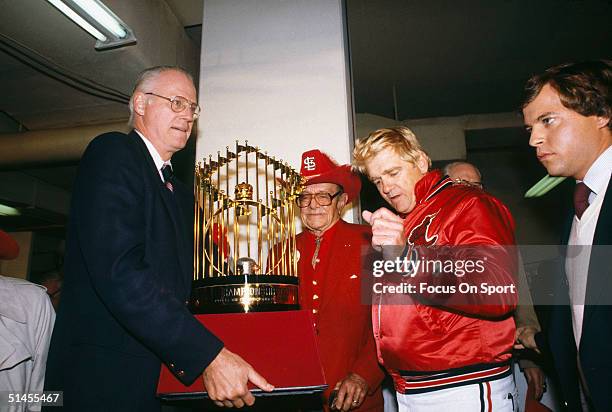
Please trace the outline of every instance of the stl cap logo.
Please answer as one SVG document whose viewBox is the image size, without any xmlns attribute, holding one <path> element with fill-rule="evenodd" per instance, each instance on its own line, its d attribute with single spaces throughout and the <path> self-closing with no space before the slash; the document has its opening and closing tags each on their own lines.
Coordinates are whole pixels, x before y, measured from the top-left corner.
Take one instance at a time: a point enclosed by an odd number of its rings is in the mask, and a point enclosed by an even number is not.
<svg viewBox="0 0 612 412">
<path fill-rule="evenodd" d="M 316 166 L 314 155 L 310 157 L 305 157 L 304 160 L 304 168 L 309 171 L 311 171 L 315 170 Z"/>
</svg>

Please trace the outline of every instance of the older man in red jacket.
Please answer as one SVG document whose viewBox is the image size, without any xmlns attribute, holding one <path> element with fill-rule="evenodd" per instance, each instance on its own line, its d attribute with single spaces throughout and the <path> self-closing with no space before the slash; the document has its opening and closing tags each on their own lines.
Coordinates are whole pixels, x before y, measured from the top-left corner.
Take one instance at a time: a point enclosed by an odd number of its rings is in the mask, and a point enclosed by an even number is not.
<svg viewBox="0 0 612 412">
<path fill-rule="evenodd" d="M 345 223 L 341 218 L 342 209 L 359 194 L 361 185 L 358 176 L 352 172 L 349 165 L 339 166 L 326 155 L 318 150 L 311 150 L 302 155 L 301 175 L 308 179 L 304 190 L 297 200 L 305 230 L 297 236 L 297 248 L 299 253 L 300 305 L 313 313 L 323 367 L 329 388 L 323 395 L 324 408 L 329 411 L 330 395 L 334 392 L 331 408 L 336 410 L 383 411 L 383 401 L 380 385 L 384 374 L 378 365 L 370 315 L 371 307 L 360 302 L 360 270 L 362 251 L 371 243 L 371 233 L 368 226 Z"/>
</svg>

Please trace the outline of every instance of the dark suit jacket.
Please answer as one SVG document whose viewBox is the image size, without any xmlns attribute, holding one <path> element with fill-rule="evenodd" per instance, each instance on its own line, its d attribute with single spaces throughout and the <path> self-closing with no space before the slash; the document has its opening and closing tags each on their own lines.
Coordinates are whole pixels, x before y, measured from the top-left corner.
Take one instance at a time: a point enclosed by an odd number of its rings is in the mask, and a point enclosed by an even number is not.
<svg viewBox="0 0 612 412">
<path fill-rule="evenodd" d="M 549 322 L 546 333 L 547 342 L 553 358 L 564 400 L 571 411 L 580 411 L 579 381 L 576 361 L 578 353 L 595 411 L 607 411 L 612 409 L 612 391 L 609 386 L 612 381 L 612 305 L 612 258 L 610 247 L 612 243 L 612 182 L 607 188 L 594 235 L 588 274 L 585 308 L 580 346 L 577 354 L 572 325 L 571 309 L 567 281 L 564 269 L 564 261 L 559 262 L 559 283 L 557 287 L 557 303 L 551 308 Z M 564 237 L 566 243 L 569 236 L 570 223 Z M 538 346 L 547 344 L 542 339 Z"/>
<path fill-rule="evenodd" d="M 174 194 L 166 188 L 143 141 L 134 131 L 127 135 L 120 133 L 108 133 L 97 137 L 90 143 L 81 160 L 73 192 L 67 239 L 64 288 L 49 355 L 46 390 L 64 390 L 64 410 L 79 411 L 152 411 L 160 408 L 155 393 L 161 361 L 165 363 L 182 382 L 191 384 L 222 348 L 222 343 L 196 320 L 187 309 L 193 270 L 192 255 L 193 251 L 192 232 L 193 196 L 179 181 L 174 183 Z"/>
</svg>

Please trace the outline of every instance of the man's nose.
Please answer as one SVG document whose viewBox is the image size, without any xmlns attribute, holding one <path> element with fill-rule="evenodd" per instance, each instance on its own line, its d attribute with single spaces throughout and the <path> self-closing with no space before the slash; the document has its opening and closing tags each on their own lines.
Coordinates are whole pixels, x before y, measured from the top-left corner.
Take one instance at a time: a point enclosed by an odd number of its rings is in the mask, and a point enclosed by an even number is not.
<svg viewBox="0 0 612 412">
<path fill-rule="evenodd" d="M 532 130 L 530 134 L 529 143 L 530 146 L 535 147 L 539 146 L 544 140 L 544 139 L 541 133 L 536 131 L 537 130 L 533 129 Z"/>
<path fill-rule="evenodd" d="M 194 118 L 194 111 L 190 108 L 188 108 L 180 112 L 180 117 L 181 119 L 186 121 L 189 123 L 193 123 L 195 119 Z"/>
<path fill-rule="evenodd" d="M 381 190 L 382 188 L 383 193 L 388 194 L 391 190 L 392 185 L 388 182 L 382 181 Z"/>
</svg>

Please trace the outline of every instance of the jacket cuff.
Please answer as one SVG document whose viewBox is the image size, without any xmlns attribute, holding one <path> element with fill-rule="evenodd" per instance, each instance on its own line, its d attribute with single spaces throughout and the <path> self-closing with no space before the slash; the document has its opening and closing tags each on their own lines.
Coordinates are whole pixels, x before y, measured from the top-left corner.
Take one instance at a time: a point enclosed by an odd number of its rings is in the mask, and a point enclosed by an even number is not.
<svg viewBox="0 0 612 412">
<path fill-rule="evenodd" d="M 381 384 L 384 377 L 384 373 L 378 364 L 374 365 L 361 365 L 358 363 L 356 363 L 351 371 L 364 379 L 368 385 L 368 395 L 373 394 L 378 388 Z"/>
</svg>

